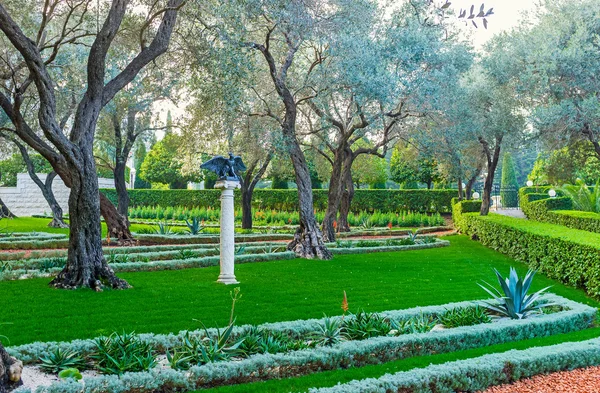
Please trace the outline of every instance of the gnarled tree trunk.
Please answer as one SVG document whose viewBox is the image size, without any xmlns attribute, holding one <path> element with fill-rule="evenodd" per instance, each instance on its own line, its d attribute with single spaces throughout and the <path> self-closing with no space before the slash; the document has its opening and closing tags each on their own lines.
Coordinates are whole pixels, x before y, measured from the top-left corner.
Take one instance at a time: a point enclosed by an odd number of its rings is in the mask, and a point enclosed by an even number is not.
<svg viewBox="0 0 600 393">
<path fill-rule="evenodd" d="M 296 135 L 297 103 L 285 80 L 288 70 L 292 63 L 293 58 L 298 48 L 288 40 L 289 52 L 279 72 L 275 60 L 269 49 L 270 33 L 268 33 L 266 45 L 254 45 L 263 55 L 269 66 L 270 75 L 275 88 L 285 107 L 285 115 L 281 127 L 284 142 L 294 167 L 296 183 L 298 188 L 299 214 L 300 225 L 295 234 L 293 239 L 288 245 L 288 250 L 293 250 L 299 257 L 308 258 L 332 259 L 332 255 L 326 246 L 314 214 L 312 183 L 306 159 Z"/>
<path fill-rule="evenodd" d="M 52 212 L 53 217 L 52 221 L 48 225 L 48 227 L 57 228 L 66 228 L 70 227 L 65 223 L 63 216 L 63 212 L 62 208 L 57 201 L 54 195 L 52 188 L 53 181 L 56 176 L 57 175 L 55 171 L 51 171 L 47 176 L 42 186 L 38 184 Z M 34 174 L 35 178 L 37 176 Z"/>
<path fill-rule="evenodd" d="M 15 358 L 10 356 L 1 343 L 0 344 L 0 393 L 6 393 L 11 391 L 18 387 L 23 385 L 21 378 L 23 363 Z"/>
<path fill-rule="evenodd" d="M 107 230 L 111 238 L 116 238 L 120 245 L 130 245 L 135 243 L 135 240 L 129 228 L 129 223 L 127 217 L 120 214 L 112 202 L 103 194 L 99 192 L 100 198 L 100 212 L 107 226 Z"/>
<path fill-rule="evenodd" d="M 69 200 L 70 224 L 69 247 L 66 267 L 51 281 L 50 285 L 57 288 L 71 289 L 86 287 L 99 291 L 106 285 L 116 289 L 123 289 L 131 287 L 126 281 L 119 279 L 108 265 L 103 254 L 101 233 L 99 191 L 95 165 L 92 152 L 88 151 L 83 157 L 80 163 L 69 168 L 70 174 L 70 186 L 71 190 Z"/>
<path fill-rule="evenodd" d="M 342 176 L 344 159 L 339 156 L 344 154 L 343 149 L 339 148 L 336 149 L 332 167 L 332 171 L 329 184 L 327 206 L 322 225 L 323 238 L 325 242 L 334 242 L 336 237 L 334 223 L 336 220 L 342 196 L 344 182 Z"/>
<path fill-rule="evenodd" d="M 481 163 L 477 166 L 476 170 L 466 183 L 466 188 L 465 192 L 466 196 L 466 199 L 471 199 L 472 197 L 473 191 L 473 187 L 478 177 L 480 176 L 482 169 L 483 164 Z"/>
<path fill-rule="evenodd" d="M 323 238 L 314 214 L 312 186 L 309 170 L 303 153 L 298 142 L 294 136 L 288 143 L 290 156 L 295 168 L 296 181 L 298 189 L 300 225 L 295 234 L 293 240 L 289 243 L 287 248 L 302 257 L 307 258 L 332 259 L 332 255 L 325 245 Z"/>
<path fill-rule="evenodd" d="M 14 218 L 16 217 L 8 208 L 2 200 L 1 198 L 0 201 L 0 218 Z"/>
<path fill-rule="evenodd" d="M 344 185 L 344 189 L 343 191 L 339 209 L 338 230 L 340 232 L 350 232 L 350 226 L 348 220 L 348 216 L 351 208 L 351 204 L 355 193 L 354 183 L 352 178 L 351 169 L 351 165 L 344 169 L 343 177 Z"/>
<path fill-rule="evenodd" d="M 128 211 L 130 200 L 127 188 L 125 177 L 125 173 L 126 163 L 123 157 L 117 157 L 116 162 L 115 168 L 113 172 L 114 176 L 114 181 L 117 194 L 117 210 L 128 222 Z"/>
<path fill-rule="evenodd" d="M 264 175 L 273 156 L 273 152 L 269 150 L 256 174 L 254 172 L 260 160 L 255 160 L 249 165 L 244 177 L 240 176 L 241 184 L 242 206 L 242 229 L 252 229 L 253 225 L 252 208 L 252 204 L 253 192 L 257 184 Z"/>
<path fill-rule="evenodd" d="M 488 173 L 484 185 L 482 204 L 480 212 L 480 215 L 484 216 L 488 214 L 491 206 L 491 196 L 494 179 L 494 174 L 498 165 L 501 147 L 502 137 L 497 137 L 495 143 L 493 152 L 490 150 L 488 142 L 481 138 L 479 140 L 483 147 L 487 161 L 487 169 Z"/>
</svg>

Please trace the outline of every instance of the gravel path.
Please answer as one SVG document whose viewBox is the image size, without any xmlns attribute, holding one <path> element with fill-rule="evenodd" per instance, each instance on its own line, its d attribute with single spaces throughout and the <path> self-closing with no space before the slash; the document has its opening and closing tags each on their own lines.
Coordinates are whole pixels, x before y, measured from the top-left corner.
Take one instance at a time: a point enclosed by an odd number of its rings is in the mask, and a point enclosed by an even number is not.
<svg viewBox="0 0 600 393">
<path fill-rule="evenodd" d="M 517 218 L 526 219 L 525 215 L 521 209 L 505 209 L 501 208 L 496 210 L 490 210 L 495 213 L 506 216 Z"/>
<path fill-rule="evenodd" d="M 503 385 L 492 387 L 480 393 L 600 393 L 600 367 L 596 366 L 583 369 L 578 369 L 570 371 L 557 372 L 552 374 L 540 375 L 518 381 L 512 384 Z"/>
</svg>

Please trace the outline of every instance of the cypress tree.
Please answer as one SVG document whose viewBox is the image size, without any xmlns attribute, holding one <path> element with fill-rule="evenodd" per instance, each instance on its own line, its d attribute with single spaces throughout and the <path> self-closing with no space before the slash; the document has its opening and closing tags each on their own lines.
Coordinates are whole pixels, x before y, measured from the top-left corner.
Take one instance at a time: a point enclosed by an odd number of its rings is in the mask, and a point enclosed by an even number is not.
<svg viewBox="0 0 600 393">
<path fill-rule="evenodd" d="M 518 207 L 518 184 L 515 167 L 514 160 L 511 154 L 507 152 L 504 154 L 502 166 L 501 187 L 500 193 L 502 206 L 505 207 Z"/>
</svg>

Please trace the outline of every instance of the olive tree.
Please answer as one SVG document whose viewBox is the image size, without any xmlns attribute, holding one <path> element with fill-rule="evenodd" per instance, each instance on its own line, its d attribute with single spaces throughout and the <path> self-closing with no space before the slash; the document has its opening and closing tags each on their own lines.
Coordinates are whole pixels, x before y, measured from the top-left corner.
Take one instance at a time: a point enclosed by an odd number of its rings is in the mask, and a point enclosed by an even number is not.
<svg viewBox="0 0 600 393">
<path fill-rule="evenodd" d="M 71 191 L 69 202 L 70 225 L 69 246 L 66 267 L 52 280 L 51 285 L 58 288 L 88 287 L 99 290 L 106 284 L 113 288 L 128 288 L 129 284 L 116 276 L 105 260 L 102 249 L 100 218 L 101 208 L 107 222 L 122 219 L 112 204 L 100 195 L 93 152 L 96 125 L 100 112 L 120 91 L 131 82 L 144 67 L 166 51 L 183 0 L 141 3 L 147 17 L 133 19 L 127 29 L 136 28 L 140 38 L 139 51 L 115 74 L 106 74 L 109 50 L 120 31 L 122 22 L 133 5 L 127 0 L 102 1 L 102 8 L 94 9 L 93 1 L 67 2 L 57 1 L 45 1 L 42 6 L 32 7 L 41 22 L 37 25 L 29 19 L 31 15 L 16 11 L 22 2 L 7 1 L 0 4 L 0 30 L 3 34 L 2 39 L 8 42 L 5 63 L 11 65 L 2 71 L 2 77 L 15 82 L 9 91 L 0 91 L 0 106 L 14 126 L 14 134 L 32 148 L 46 158 Z M 57 82 L 52 67 L 62 50 L 77 45 L 79 55 L 87 58 L 86 83 L 79 97 L 74 114 L 69 121 L 70 131 L 65 130 L 67 124 L 61 125 L 55 89 Z M 22 111 L 23 100 L 30 89 L 35 91 L 38 115 L 35 123 L 27 121 Z M 107 209 L 107 202 L 113 208 L 114 218 Z M 42 129 L 43 138 L 36 133 L 34 129 Z"/>
</svg>

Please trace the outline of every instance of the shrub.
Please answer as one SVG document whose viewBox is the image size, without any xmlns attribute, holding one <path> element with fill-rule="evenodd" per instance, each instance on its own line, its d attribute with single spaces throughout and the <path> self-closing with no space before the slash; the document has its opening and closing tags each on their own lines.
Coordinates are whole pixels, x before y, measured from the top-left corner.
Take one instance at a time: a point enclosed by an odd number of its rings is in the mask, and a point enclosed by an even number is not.
<svg viewBox="0 0 600 393">
<path fill-rule="evenodd" d="M 589 295 L 595 298 L 600 298 L 600 277 L 598 273 L 600 269 L 600 235 L 551 224 L 496 215 L 492 214 L 482 217 L 472 213 L 459 214 L 460 209 L 455 208 L 454 222 L 462 232 L 481 241 L 481 243 L 510 257 L 528 264 L 530 268 L 540 271 L 549 277 L 575 287 L 584 289 Z"/>
<path fill-rule="evenodd" d="M 571 210 L 573 205 L 571 199 L 567 197 L 548 198 L 548 194 L 524 193 L 524 189 L 521 189 L 521 202 L 522 209 L 526 216 L 531 220 L 561 225 L 574 229 L 578 229 L 593 232 L 600 233 L 600 214 L 592 212 Z"/>
<path fill-rule="evenodd" d="M 352 204 L 352 212 L 364 211 L 373 212 L 376 208 L 384 212 L 414 211 L 419 212 L 449 212 L 451 208 L 451 198 L 456 195 L 456 190 L 367 190 L 357 189 Z M 220 206 L 220 191 L 211 189 L 205 190 L 158 190 L 137 189 L 128 191 L 132 208 L 136 208 L 152 206 L 160 206 L 165 209 L 165 219 L 170 219 L 166 208 L 170 206 L 179 206 L 189 208 L 204 208 Z M 252 204 L 254 208 L 263 211 L 298 211 L 298 205 L 297 190 L 280 190 L 258 189 L 254 191 Z M 326 210 L 328 190 L 313 190 L 315 209 L 322 211 Z M 102 192 L 115 204 L 117 199 L 116 189 L 103 189 Z M 238 194 L 235 199 L 236 206 L 240 207 L 241 199 Z"/>
<path fill-rule="evenodd" d="M 362 380 L 357 380 L 327 388 L 315 388 L 309 389 L 309 393 L 351 393 L 384 392 L 420 393 L 441 392 L 470 391 L 482 391 L 491 386 L 502 384 L 539 374 L 592 366 L 600 364 L 600 352 L 596 351 L 600 343 L 600 339 L 596 339 L 573 343 L 564 343 L 546 347 L 536 347 L 519 351 L 511 351 L 495 354 L 490 354 L 466 360 L 460 360 L 438 365 L 432 365 L 424 368 L 398 372 L 394 374 L 386 374 L 379 378 L 369 378 Z"/>
<path fill-rule="evenodd" d="M 561 189 L 564 195 L 572 200 L 573 206 L 576 210 L 600 213 L 600 181 L 592 188 L 588 187 L 583 180 L 578 180 L 575 185 L 564 185 Z"/>
</svg>

